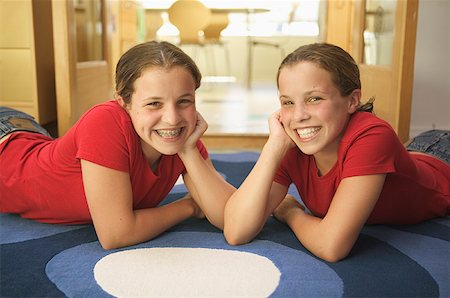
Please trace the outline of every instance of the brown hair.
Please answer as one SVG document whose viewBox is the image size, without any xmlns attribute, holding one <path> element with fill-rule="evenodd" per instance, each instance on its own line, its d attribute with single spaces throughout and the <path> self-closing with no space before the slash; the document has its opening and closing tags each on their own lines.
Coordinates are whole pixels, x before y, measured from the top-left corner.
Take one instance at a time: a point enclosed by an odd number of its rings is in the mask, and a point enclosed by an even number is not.
<svg viewBox="0 0 450 298">
<path fill-rule="evenodd" d="M 353 58 L 344 50 L 338 46 L 326 43 L 314 43 L 302 46 L 301 46 L 287 56 L 280 65 L 277 74 L 277 86 L 279 87 L 278 81 L 281 70 L 285 67 L 292 66 L 300 62 L 306 61 L 314 63 L 330 73 L 332 81 L 339 89 L 341 96 L 347 96 L 357 89 L 361 89 L 360 72 L 357 64 Z M 358 110 L 373 112 L 373 97 L 366 103 L 359 106 Z"/>
<path fill-rule="evenodd" d="M 139 44 L 133 47 L 123 54 L 117 63 L 115 76 L 116 92 L 116 96 L 120 96 L 128 106 L 131 100 L 131 97 L 134 92 L 134 83 L 142 74 L 147 69 L 153 67 L 159 67 L 169 69 L 176 66 L 184 67 L 192 76 L 196 85 L 196 89 L 200 87 L 201 79 L 201 73 L 193 60 L 178 47 L 168 42 L 149 41 L 144 43 Z"/>
</svg>

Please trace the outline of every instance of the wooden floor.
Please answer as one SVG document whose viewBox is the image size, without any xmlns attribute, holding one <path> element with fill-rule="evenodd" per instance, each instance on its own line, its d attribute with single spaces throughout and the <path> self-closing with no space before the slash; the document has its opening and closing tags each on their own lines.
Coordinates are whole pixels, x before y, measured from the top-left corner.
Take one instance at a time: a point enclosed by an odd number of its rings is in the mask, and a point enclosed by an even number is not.
<svg viewBox="0 0 450 298">
<path fill-rule="evenodd" d="M 278 96 L 275 85 L 257 85 L 250 88 L 234 83 L 208 83 L 202 85 L 197 92 L 197 109 L 202 115 L 208 123 L 208 129 L 204 135 L 203 140 L 208 149 L 217 150 L 260 150 L 267 139 L 269 131 L 267 118 L 279 108 Z"/>
</svg>

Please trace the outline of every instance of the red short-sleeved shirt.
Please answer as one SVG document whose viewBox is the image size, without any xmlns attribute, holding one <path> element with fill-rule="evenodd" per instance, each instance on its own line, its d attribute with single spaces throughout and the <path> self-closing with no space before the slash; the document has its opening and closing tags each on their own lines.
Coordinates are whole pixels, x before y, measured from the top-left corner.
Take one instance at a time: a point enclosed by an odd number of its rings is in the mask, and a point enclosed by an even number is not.
<svg viewBox="0 0 450 298">
<path fill-rule="evenodd" d="M 84 114 L 74 126 L 63 136 L 54 140 L 39 134 L 31 133 L 15 133 L 5 142 L 0 145 L 0 212 L 5 213 L 17 213 L 23 217 L 50 223 L 87 223 L 91 221 L 82 182 L 80 159 L 84 159 L 106 167 L 129 173 L 132 187 L 134 209 L 154 207 L 160 203 L 172 188 L 179 176 L 186 170 L 178 155 L 163 155 L 155 174 L 148 165 L 143 154 L 138 136 L 135 131 L 128 113 L 114 100 L 94 107 Z M 200 140 L 197 145 L 205 160 L 209 154 Z"/>
<path fill-rule="evenodd" d="M 376 174 L 387 174 L 384 186 L 377 203 L 367 223 L 404 224 L 415 223 L 431 218 L 443 216 L 450 214 L 450 167 L 438 159 L 424 155 L 411 154 L 406 150 L 389 124 L 369 113 L 359 112 L 353 115 L 340 144 L 337 163 L 326 175 L 320 177 L 313 156 L 303 154 L 298 148 L 291 149 L 284 158 L 276 174 L 274 181 L 286 186 L 294 182 L 305 205 L 317 216 L 322 217 L 326 214 L 341 180 L 347 177 Z"/>
</svg>

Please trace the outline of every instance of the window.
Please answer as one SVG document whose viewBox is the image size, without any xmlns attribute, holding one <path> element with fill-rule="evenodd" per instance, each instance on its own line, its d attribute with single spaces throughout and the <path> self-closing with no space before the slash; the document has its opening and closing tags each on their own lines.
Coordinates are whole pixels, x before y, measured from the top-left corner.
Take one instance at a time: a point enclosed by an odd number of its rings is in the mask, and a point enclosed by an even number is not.
<svg viewBox="0 0 450 298">
<path fill-rule="evenodd" d="M 226 1 L 220 0 L 201 0 L 208 7 L 215 8 L 230 9 L 229 18 L 230 22 L 228 26 L 222 33 L 225 36 L 283 36 L 287 35 L 294 36 L 319 36 L 320 21 L 321 11 L 326 2 L 322 0 L 230 0 Z M 175 0 L 155 1 L 150 0 L 143 2 L 144 8 L 164 10 L 169 7 Z M 166 13 L 163 13 L 164 24 L 158 32 L 158 35 L 166 36 L 177 35 L 177 30 L 169 22 Z"/>
</svg>

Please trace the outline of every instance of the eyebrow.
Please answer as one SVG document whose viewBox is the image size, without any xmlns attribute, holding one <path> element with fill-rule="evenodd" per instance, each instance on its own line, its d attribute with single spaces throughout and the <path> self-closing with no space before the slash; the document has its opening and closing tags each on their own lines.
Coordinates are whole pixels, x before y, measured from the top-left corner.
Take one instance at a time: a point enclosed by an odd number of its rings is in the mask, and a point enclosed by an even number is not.
<svg viewBox="0 0 450 298">
<path fill-rule="evenodd" d="M 317 92 L 323 94 L 329 94 L 329 93 L 320 89 L 321 90 L 317 89 L 314 89 L 307 91 L 302 94 L 303 97 L 308 96 L 309 96 L 314 93 Z M 283 98 L 291 99 L 291 97 L 287 95 L 280 94 L 279 97 L 279 99 L 285 99 Z"/>
<path fill-rule="evenodd" d="M 182 97 L 189 96 L 195 97 L 195 93 L 187 93 L 183 94 L 180 96 L 178 97 Z"/>
<path fill-rule="evenodd" d="M 149 97 L 141 99 L 144 101 L 157 100 L 165 100 L 164 97 L 158 96 L 151 96 Z M 177 97 L 180 98 L 188 96 L 193 97 L 195 98 L 195 94 L 191 93 L 187 92 L 189 93 L 185 93 Z"/>
<path fill-rule="evenodd" d="M 143 99 L 144 101 L 149 100 L 162 100 L 163 98 L 164 97 L 154 96 L 150 96 L 152 97 L 148 97 Z"/>
<path fill-rule="evenodd" d="M 289 96 L 285 95 L 280 95 L 279 98 L 280 100 L 285 99 L 286 99 L 290 100 L 291 98 Z"/>
</svg>

